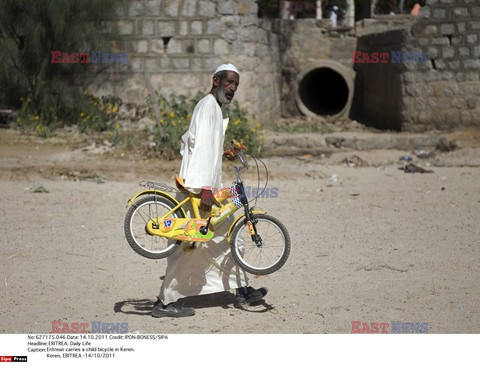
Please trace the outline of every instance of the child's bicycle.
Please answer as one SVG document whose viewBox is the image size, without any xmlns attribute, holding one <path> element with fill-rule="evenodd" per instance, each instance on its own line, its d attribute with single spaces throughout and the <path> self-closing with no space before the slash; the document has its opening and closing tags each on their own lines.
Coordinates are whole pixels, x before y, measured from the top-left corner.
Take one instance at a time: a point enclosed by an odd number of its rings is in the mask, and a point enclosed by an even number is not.
<svg viewBox="0 0 480 384">
<path fill-rule="evenodd" d="M 205 219 L 200 217 L 199 208 L 201 198 L 200 194 L 194 194 L 185 189 L 182 178 L 176 178 L 177 189 L 161 183 L 146 181 L 139 184 L 146 188 L 128 201 L 129 208 L 126 215 L 124 225 L 126 239 L 133 250 L 142 256 L 152 259 L 160 259 L 172 255 L 183 242 L 187 242 L 187 249 L 195 247 L 195 243 L 206 242 L 212 239 L 216 228 L 239 209 L 244 207 L 244 213 L 235 219 L 229 228 L 227 238 L 230 244 L 233 258 L 238 265 L 247 272 L 258 275 L 272 274 L 285 264 L 290 252 L 290 239 L 287 229 L 278 219 L 266 214 L 266 211 L 250 208 L 241 177 L 241 172 L 249 167 L 245 156 L 246 146 L 232 140 L 233 147 L 229 152 L 231 157 L 238 157 L 242 165 L 234 168 L 236 180 L 232 187 L 214 193 L 215 198 L 221 207 L 212 206 L 211 216 Z M 188 218 L 183 207 L 191 202 L 194 218 Z M 187 197 L 180 202 L 173 196 L 179 192 L 187 193 Z"/>
</svg>

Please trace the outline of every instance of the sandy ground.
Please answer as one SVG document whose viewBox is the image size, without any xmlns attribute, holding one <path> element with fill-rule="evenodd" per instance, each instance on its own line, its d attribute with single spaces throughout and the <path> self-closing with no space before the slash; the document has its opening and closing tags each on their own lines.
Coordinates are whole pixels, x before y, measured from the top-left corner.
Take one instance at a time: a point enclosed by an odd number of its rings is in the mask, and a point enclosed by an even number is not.
<svg viewBox="0 0 480 384">
<path fill-rule="evenodd" d="M 352 321 L 428 323 L 429 333 L 478 333 L 480 302 L 480 150 L 468 148 L 424 160 L 415 159 L 415 163 L 435 172 L 409 174 L 399 170 L 398 157 L 406 153 L 393 151 L 355 152 L 371 166 L 351 167 L 343 165 L 341 160 L 353 153 L 341 153 L 328 158 L 265 158 L 270 174 L 270 187 L 278 187 L 277 199 L 259 199 L 257 205 L 283 221 L 289 230 L 292 240 L 292 251 L 286 266 L 270 276 L 251 278 L 251 286 L 267 286 L 270 291 L 262 304 L 241 309 L 233 306 L 230 292 L 194 298 L 186 301 L 197 308 L 196 316 L 182 319 L 155 319 L 149 315 L 158 291 L 167 261 L 145 259 L 133 252 L 125 240 L 123 225 L 127 200 L 140 189 L 138 182 L 143 179 L 170 182 L 180 163 L 126 156 L 103 155 L 101 148 L 82 148 L 61 140 L 45 141 L 22 136 L 15 132 L 1 130 L 0 138 L 0 333 L 50 333 L 52 321 L 73 322 L 127 322 L 129 332 L 156 333 L 351 333 Z M 253 169 L 246 176 L 246 183 L 256 185 L 256 173 Z M 231 165 L 225 165 L 225 181 L 232 180 Z M 49 193 L 33 193 L 31 188 L 44 187 Z"/>
</svg>

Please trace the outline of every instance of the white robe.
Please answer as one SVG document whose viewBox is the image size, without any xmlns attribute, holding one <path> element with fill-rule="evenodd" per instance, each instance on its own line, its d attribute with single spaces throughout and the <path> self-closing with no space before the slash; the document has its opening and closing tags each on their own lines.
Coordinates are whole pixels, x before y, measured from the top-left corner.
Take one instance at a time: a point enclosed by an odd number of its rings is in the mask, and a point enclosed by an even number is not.
<svg viewBox="0 0 480 384">
<path fill-rule="evenodd" d="M 223 145 L 224 141 L 224 135 L 228 119 L 224 121 L 222 111 L 215 98 L 212 94 L 208 94 L 198 102 L 194 109 L 191 120 L 189 129 L 182 137 L 181 149 L 180 152 L 183 157 L 179 175 L 185 180 L 185 186 L 190 190 L 198 193 L 203 186 L 221 189 Z"/>
<path fill-rule="evenodd" d="M 226 291 L 249 285 L 246 273 L 237 266 L 231 257 L 230 245 L 226 237 L 229 228 L 234 219 L 233 215 L 217 228 L 213 239 L 204 243 L 198 243 L 193 251 L 185 252 L 184 248 L 188 243 L 182 244 L 177 252 L 167 258 L 167 266 L 163 283 L 161 287 L 159 297 L 165 305 L 176 301 L 180 298 Z M 179 175 L 185 179 L 185 187 L 194 192 L 199 192 L 201 187 L 221 188 L 222 164 L 224 134 L 228 120 L 223 118 L 221 109 L 213 95 L 209 94 L 199 101 L 194 110 L 189 129 L 182 137 L 182 146 L 181 153 L 183 157 Z M 192 216 L 191 207 L 186 207 L 188 216 Z M 178 199 L 186 198 L 184 194 L 179 194 Z"/>
</svg>

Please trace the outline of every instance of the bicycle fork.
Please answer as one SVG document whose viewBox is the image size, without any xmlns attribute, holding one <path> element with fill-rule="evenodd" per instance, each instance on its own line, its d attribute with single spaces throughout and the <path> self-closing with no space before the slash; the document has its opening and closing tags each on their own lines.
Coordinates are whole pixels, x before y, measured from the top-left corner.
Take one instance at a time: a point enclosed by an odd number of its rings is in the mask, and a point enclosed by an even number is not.
<svg viewBox="0 0 480 384">
<path fill-rule="evenodd" d="M 259 221 L 253 217 L 250 211 L 249 207 L 249 203 L 247 198 L 243 187 L 243 183 L 241 183 L 236 186 L 239 190 L 240 202 L 243 204 L 245 212 L 245 223 L 248 227 L 249 232 L 253 242 L 258 246 L 256 247 L 261 247 L 263 243 L 261 236 L 257 232 L 256 226 L 255 224 Z"/>
</svg>

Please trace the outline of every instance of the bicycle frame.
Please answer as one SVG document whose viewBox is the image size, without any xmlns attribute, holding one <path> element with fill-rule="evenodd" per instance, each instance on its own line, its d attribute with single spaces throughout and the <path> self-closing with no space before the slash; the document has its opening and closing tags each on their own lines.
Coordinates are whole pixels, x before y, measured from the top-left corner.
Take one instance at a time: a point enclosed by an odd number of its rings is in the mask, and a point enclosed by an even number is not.
<svg viewBox="0 0 480 384">
<path fill-rule="evenodd" d="M 238 151 L 238 156 L 242 164 L 241 167 L 234 166 L 236 181 L 232 188 L 225 188 L 213 195 L 219 203 L 227 202 L 220 207 L 213 207 L 209 218 L 202 218 L 200 214 L 199 207 L 201 199 L 190 192 L 187 197 L 180 202 L 166 192 L 178 192 L 178 190 L 163 184 L 145 181 L 142 185 L 152 188 L 141 192 L 128 201 L 127 206 L 131 205 L 138 197 L 147 194 L 151 194 L 165 197 L 175 205 L 170 211 L 160 217 L 157 212 L 155 217 L 149 220 L 146 225 L 146 230 L 149 234 L 182 241 L 199 242 L 207 242 L 213 238 L 216 227 L 242 207 L 244 208 L 244 214 L 238 217 L 231 225 L 228 232 L 228 239 L 229 239 L 235 225 L 243 218 L 248 226 L 252 239 L 257 242 L 256 237 L 255 221 L 252 217 L 253 214 L 266 214 L 266 211 L 260 210 L 250 210 L 248 200 L 245 194 L 242 180 L 240 175 L 243 170 L 248 168 L 248 164 L 242 152 Z M 192 218 L 186 217 L 184 207 L 187 202 L 191 204 L 194 217 Z M 172 216 L 176 211 L 181 211 L 184 217 L 174 217 Z M 234 198 L 237 202 L 227 200 L 232 197 L 232 191 L 238 195 Z"/>
</svg>

